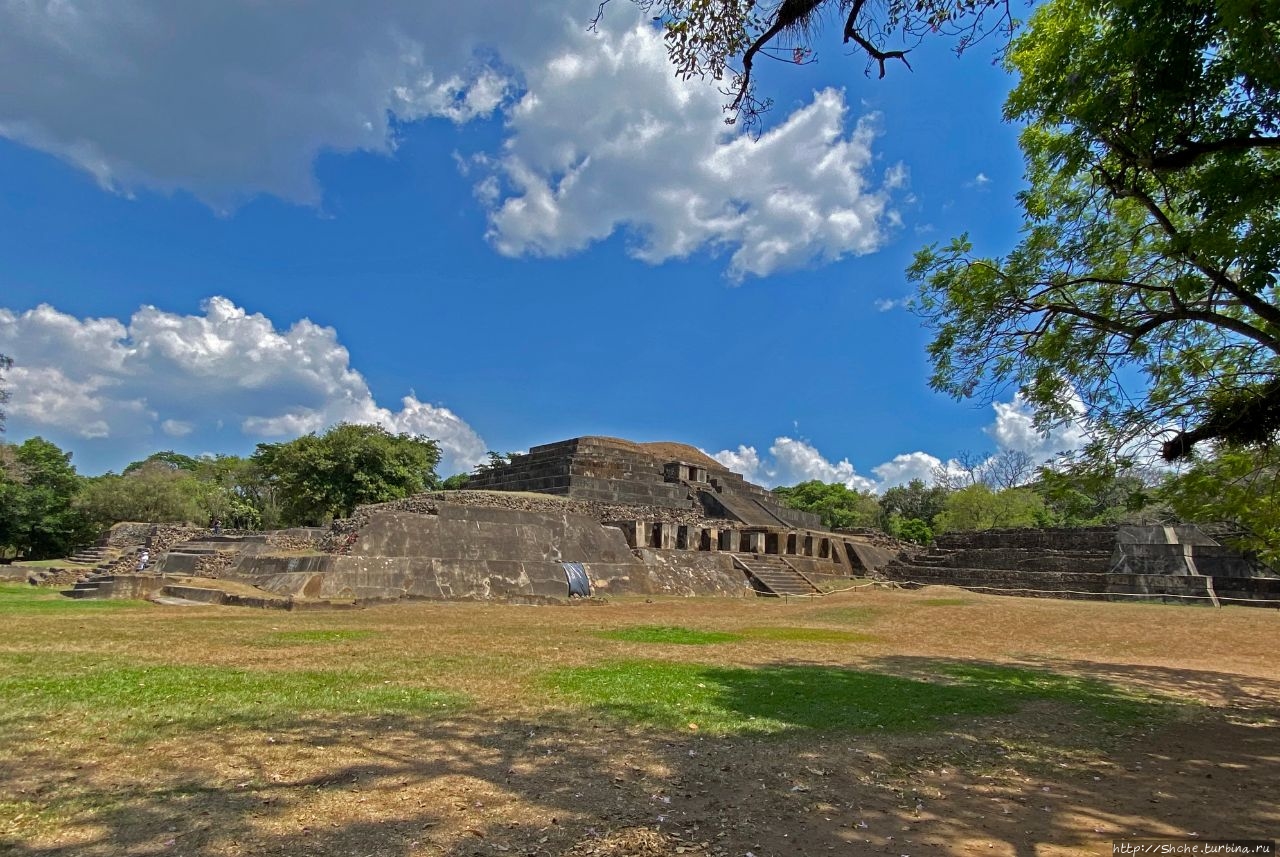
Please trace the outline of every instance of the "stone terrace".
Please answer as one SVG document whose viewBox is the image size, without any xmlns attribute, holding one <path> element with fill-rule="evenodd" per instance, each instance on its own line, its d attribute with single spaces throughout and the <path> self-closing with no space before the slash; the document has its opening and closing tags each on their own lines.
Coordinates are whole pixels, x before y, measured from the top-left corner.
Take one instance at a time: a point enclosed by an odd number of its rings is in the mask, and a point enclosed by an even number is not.
<svg viewBox="0 0 1280 857">
<path fill-rule="evenodd" d="M 696 511 L 707 518 L 724 518 L 751 526 L 819 528 L 818 516 L 785 508 L 769 492 L 748 482 L 693 447 L 674 443 L 641 444 L 615 438 L 584 437 L 533 447 L 527 454 L 514 456 L 509 464 L 488 468 L 471 477 L 468 489 L 545 493 L 595 503 L 658 507 L 684 511 Z"/>
<path fill-rule="evenodd" d="M 1169 528 L 1100 528 L 995 530 L 941 534 L 930 550 L 904 554 L 883 569 L 885 576 L 904 583 L 960 586 L 997 594 L 1107 600 L 1144 600 L 1194 604 L 1266 606 L 1280 606 L 1280 579 L 1263 572 L 1248 577 L 1237 569 L 1246 562 L 1238 554 L 1207 539 L 1208 545 L 1179 542 L 1188 535 Z M 1134 530 L 1164 530 L 1168 543 L 1139 545 Z M 1159 548 L 1163 562 L 1157 567 L 1140 567 L 1138 561 Z M 1177 564 L 1170 559 L 1174 554 L 1179 560 L 1204 554 L 1203 569 L 1197 570 L 1195 562 Z M 1237 560 L 1229 563 L 1224 556 L 1233 555 Z"/>
</svg>

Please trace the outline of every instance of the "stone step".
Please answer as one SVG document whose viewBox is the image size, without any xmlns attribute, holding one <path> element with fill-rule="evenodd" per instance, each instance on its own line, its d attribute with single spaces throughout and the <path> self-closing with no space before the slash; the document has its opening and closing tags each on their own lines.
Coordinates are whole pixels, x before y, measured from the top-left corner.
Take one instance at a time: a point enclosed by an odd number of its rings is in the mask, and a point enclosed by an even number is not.
<svg viewBox="0 0 1280 857">
<path fill-rule="evenodd" d="M 207 604 L 222 604 L 226 597 L 226 593 L 222 590 L 172 584 L 163 587 L 159 595 Z"/>
<path fill-rule="evenodd" d="M 98 597 L 100 590 L 97 585 L 82 585 L 82 583 L 76 583 L 72 589 L 60 591 L 62 595 L 75 599 L 94 599 Z"/>
<path fill-rule="evenodd" d="M 814 591 L 810 588 L 788 581 L 769 580 L 757 576 L 756 579 L 774 592 L 790 594 L 810 594 Z"/>
<path fill-rule="evenodd" d="M 806 579 L 780 557 L 773 555 L 747 555 L 738 557 L 739 562 L 747 569 L 752 578 L 768 591 L 763 594 L 786 595 L 811 595 L 819 593 Z"/>
</svg>

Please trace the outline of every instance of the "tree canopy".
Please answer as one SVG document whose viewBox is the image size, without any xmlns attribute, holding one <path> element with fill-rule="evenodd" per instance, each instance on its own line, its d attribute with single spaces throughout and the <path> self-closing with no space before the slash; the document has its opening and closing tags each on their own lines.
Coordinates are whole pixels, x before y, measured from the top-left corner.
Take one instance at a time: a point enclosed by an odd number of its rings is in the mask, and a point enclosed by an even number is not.
<svg viewBox="0 0 1280 857">
<path fill-rule="evenodd" d="M 783 0 L 775 5 L 756 4 L 755 0 L 632 0 L 663 26 L 669 56 L 677 75 L 725 81 L 722 90 L 728 100 L 726 122 L 732 124 L 742 119 L 750 128 L 771 105 L 771 99 L 759 97 L 755 84 L 755 63 L 763 57 L 792 64 L 805 64 L 815 61 L 817 39 L 828 25 L 837 25 L 841 45 L 853 45 L 882 78 L 889 62 L 898 61 L 909 67 L 909 51 L 924 38 L 942 35 L 954 38 L 958 52 L 993 33 L 1010 34 L 1016 23 L 1011 16 L 1009 0 L 878 0 Z M 599 22 L 610 0 L 602 0 L 592 26 Z"/>
<path fill-rule="evenodd" d="M 984 484 L 979 483 L 948 494 L 943 510 L 934 519 L 934 529 L 938 532 L 965 530 L 983 530 L 997 528 L 1017 528 L 1047 525 L 1044 502 L 1036 492 L 1029 488 L 1012 488 L 996 492 Z"/>
<path fill-rule="evenodd" d="M 1280 570 L 1280 449 L 1272 446 L 1259 449 L 1225 449 L 1211 457 L 1198 457 L 1186 473 L 1175 479 L 1168 479 L 1158 492 L 1181 520 L 1226 526 L 1229 531 L 1223 538 L 1239 547 L 1256 551 L 1264 562 Z"/>
<path fill-rule="evenodd" d="M 907 485 L 890 487 L 881 494 L 879 501 L 882 512 L 885 516 L 897 515 L 905 519 L 918 519 L 928 523 L 943 509 L 950 490 L 947 486 L 938 483 L 926 484 L 922 479 L 913 479 Z"/>
<path fill-rule="evenodd" d="M 1019 197 L 1027 222 L 1020 242 L 1006 257 L 977 257 L 967 237 L 921 251 L 909 273 L 921 288 L 916 308 L 934 331 L 932 385 L 955 396 L 994 395 L 1012 384 L 1035 406 L 1044 424 L 1085 416 L 1095 432 L 1093 448 L 1099 459 L 1158 443 L 1166 460 L 1180 459 L 1205 440 L 1247 445 L 1270 442 L 1280 430 L 1280 315 L 1276 279 L 1280 264 L 1280 71 L 1276 0 L 1052 0 L 1039 8 L 1009 50 L 1007 64 L 1020 78 L 1006 105 L 1007 119 L 1026 124 L 1021 136 L 1029 186 Z"/>
<path fill-rule="evenodd" d="M 824 526 L 829 528 L 874 527 L 879 524 L 880 508 L 877 498 L 869 492 L 861 492 L 838 483 L 825 483 L 813 480 L 790 487 L 779 487 L 772 490 L 787 507 L 819 514 Z"/>
<path fill-rule="evenodd" d="M 95 531 L 91 522 L 72 503 L 82 481 L 71 463 L 71 455 L 43 438 L 33 437 L 18 445 L 0 444 L 0 518 L 0 550 L 27 559 L 41 559 L 64 556 L 74 549 L 92 541 Z"/>
<path fill-rule="evenodd" d="M 267 481 L 278 493 L 283 523 L 287 525 L 316 525 L 333 518 L 349 516 L 357 505 L 390 501 L 435 487 L 438 481 L 435 470 L 440 458 L 440 449 L 435 441 L 415 435 L 393 434 L 378 426 L 340 423 L 321 435 L 312 433 L 286 443 L 260 444 L 252 459 Z"/>
</svg>

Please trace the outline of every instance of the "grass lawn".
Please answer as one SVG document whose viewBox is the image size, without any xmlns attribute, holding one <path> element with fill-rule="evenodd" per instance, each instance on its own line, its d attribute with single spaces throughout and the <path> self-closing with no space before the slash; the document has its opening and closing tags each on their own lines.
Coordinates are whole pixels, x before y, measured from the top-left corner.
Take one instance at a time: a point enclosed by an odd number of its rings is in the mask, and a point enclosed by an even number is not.
<svg viewBox="0 0 1280 857">
<path fill-rule="evenodd" d="M 607 604 L 536 608 L 487 603 L 407 603 L 363 610 L 305 613 L 70 599 L 28 586 L 0 586 L 0 853 L 19 855 L 396 855 L 549 854 L 719 857 L 835 853 L 1105 854 L 1117 835 L 1268 837 L 1280 822 L 1266 784 L 1280 781 L 1280 669 L 1266 640 L 1280 639 L 1280 611 L 1221 610 L 862 590 L 790 605 L 773 599 L 619 599 Z"/>
<path fill-rule="evenodd" d="M 60 594 L 59 589 L 33 587 L 27 584 L 0 583 L 0 618 L 32 613 L 39 614 L 66 614 L 73 615 L 106 611 L 110 612 L 138 608 L 142 603 L 123 600 L 88 600 L 72 599 Z"/>
</svg>

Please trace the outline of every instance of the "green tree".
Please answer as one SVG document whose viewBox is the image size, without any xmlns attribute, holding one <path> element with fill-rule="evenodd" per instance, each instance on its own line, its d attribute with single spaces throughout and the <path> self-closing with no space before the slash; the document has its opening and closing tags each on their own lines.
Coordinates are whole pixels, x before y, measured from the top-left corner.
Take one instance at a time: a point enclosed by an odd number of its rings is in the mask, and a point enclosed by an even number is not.
<svg viewBox="0 0 1280 857">
<path fill-rule="evenodd" d="M 914 479 L 904 486 L 896 486 L 886 489 L 879 498 L 879 505 L 885 521 L 896 515 L 903 520 L 919 519 L 927 524 L 942 510 L 949 491 L 947 487 L 938 484 L 928 485 L 921 479 Z"/>
<path fill-rule="evenodd" d="M 443 490 L 458 490 L 465 489 L 469 483 L 470 475 L 466 473 L 459 473 L 446 478 L 441 482 L 440 487 Z"/>
<path fill-rule="evenodd" d="M 436 441 L 407 434 L 393 434 L 378 426 L 339 423 L 322 435 L 309 434 L 287 443 L 260 444 L 252 458 L 266 481 L 273 486 L 281 512 L 281 522 L 287 525 L 317 525 L 335 517 L 349 516 L 357 505 L 390 501 L 435 487 L 438 483 L 435 470 L 441 455 Z"/>
<path fill-rule="evenodd" d="M 273 526 L 278 519 L 278 511 L 275 507 L 273 490 L 252 460 L 232 455 L 216 455 L 195 460 L 194 472 L 201 485 L 201 501 L 206 517 L 219 519 L 225 526 L 238 529 L 259 529 Z"/>
<path fill-rule="evenodd" d="M 199 466 L 199 459 L 170 450 L 155 453 L 142 460 L 133 462 L 124 468 L 121 475 L 128 475 L 137 470 L 144 467 L 157 464 L 164 465 L 171 469 L 195 472 Z"/>
<path fill-rule="evenodd" d="M 996 492 L 984 484 L 977 484 L 951 493 L 947 498 L 943 509 L 934 520 L 934 528 L 936 532 L 1032 527 L 1046 524 L 1046 512 L 1043 499 L 1031 488 L 1014 488 Z"/>
<path fill-rule="evenodd" d="M 108 474 L 88 480 L 76 498 L 76 506 L 99 525 L 104 527 L 120 521 L 203 523 L 206 517 L 205 488 L 193 472 L 173 467 L 161 460 L 150 460 L 130 466 L 122 475 Z"/>
<path fill-rule="evenodd" d="M 88 519 L 72 503 L 82 481 L 71 462 L 71 455 L 43 438 L 34 437 L 17 446 L 5 445 L 5 454 L 0 459 L 5 464 L 0 469 L 0 550 L 27 559 L 41 559 L 65 556 L 73 550 L 91 542 L 97 531 Z"/>
<path fill-rule="evenodd" d="M 960 397 L 994 394 L 1012 384 L 1036 407 L 1043 425 L 1086 416 L 1095 430 L 1090 450 L 1096 460 L 1127 454 L 1159 437 L 1165 459 L 1178 460 L 1206 439 L 1245 446 L 1270 442 L 1280 430 L 1280 317 L 1276 278 L 1280 265 L 1280 64 L 1275 0 L 1051 0 L 1039 7 L 1008 52 L 1007 63 L 1021 78 L 1006 103 L 1006 118 L 1026 125 L 1021 136 L 1029 186 L 1019 197 L 1027 221 L 1020 244 L 1004 258 L 976 257 L 967 236 L 920 252 L 908 275 L 921 286 L 916 308 L 932 328 L 933 387 Z"/>
<path fill-rule="evenodd" d="M 1123 469 L 1116 465 L 1101 466 L 1088 463 L 1080 467 L 1067 467 L 1059 470 L 1044 468 L 1035 488 L 1044 500 L 1055 524 L 1061 526 L 1098 526 L 1114 524 L 1139 517 L 1159 517 L 1159 511 L 1154 505 L 1153 490 L 1159 481 L 1151 472 Z"/>
<path fill-rule="evenodd" d="M 931 544 L 934 539 L 934 531 L 927 521 L 919 518 L 905 518 L 895 513 L 888 517 L 884 529 L 891 535 L 901 540 L 923 545 Z"/>
<path fill-rule="evenodd" d="M 1156 493 L 1183 520 L 1211 524 L 1226 524 L 1237 532 L 1232 539 L 1239 547 L 1256 550 L 1262 560 L 1280 570 L 1280 449 L 1273 447 L 1224 449 L 1211 456 L 1199 456 L 1190 469 L 1179 478 L 1169 478 Z"/>
<path fill-rule="evenodd" d="M 814 43 L 829 19 L 838 22 L 841 46 L 852 45 L 883 78 L 889 61 L 899 61 L 908 66 L 908 52 L 923 39 L 943 35 L 953 37 L 958 53 L 989 34 L 1009 34 L 1015 27 L 1008 0 L 887 0 L 870 3 L 865 0 L 784 0 L 776 4 L 758 4 L 752 0 L 633 0 L 663 26 L 669 56 L 678 76 L 730 80 L 724 91 L 729 100 L 726 122 L 731 124 L 742 118 L 750 128 L 772 101 L 757 96 L 753 75 L 755 63 L 761 56 L 803 66 L 816 60 Z M 592 26 L 598 23 L 610 0 L 602 0 Z"/>
<path fill-rule="evenodd" d="M 772 490 L 787 507 L 817 514 L 821 517 L 823 525 L 829 528 L 846 527 L 875 527 L 879 525 L 880 507 L 875 494 L 855 490 L 838 483 L 825 483 L 815 480 L 788 487 L 779 487 Z"/>
<path fill-rule="evenodd" d="M 256 465 L 250 459 L 225 455 L 195 458 L 166 450 L 127 466 L 121 475 L 109 474 L 87 480 L 76 501 L 80 509 L 103 527 L 119 521 L 186 522 L 201 524 L 217 518 L 226 528 L 255 529 L 273 525 L 278 516 L 273 505 L 274 494 L 270 486 L 265 485 Z"/>
</svg>

